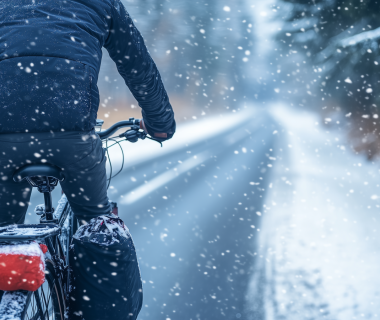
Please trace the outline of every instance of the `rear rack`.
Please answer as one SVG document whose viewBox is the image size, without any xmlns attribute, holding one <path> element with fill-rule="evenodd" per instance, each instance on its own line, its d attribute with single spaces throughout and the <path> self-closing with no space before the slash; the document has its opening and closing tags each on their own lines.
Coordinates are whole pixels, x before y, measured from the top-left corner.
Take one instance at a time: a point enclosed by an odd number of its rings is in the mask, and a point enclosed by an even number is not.
<svg viewBox="0 0 380 320">
<path fill-rule="evenodd" d="M 48 237 L 55 236 L 59 235 L 61 231 L 60 226 L 53 224 L 33 224 L 25 225 L 18 224 L 5 227 L 0 228 L 0 242 L 6 242 L 11 241 L 11 242 L 34 241 L 40 241 Z"/>
</svg>

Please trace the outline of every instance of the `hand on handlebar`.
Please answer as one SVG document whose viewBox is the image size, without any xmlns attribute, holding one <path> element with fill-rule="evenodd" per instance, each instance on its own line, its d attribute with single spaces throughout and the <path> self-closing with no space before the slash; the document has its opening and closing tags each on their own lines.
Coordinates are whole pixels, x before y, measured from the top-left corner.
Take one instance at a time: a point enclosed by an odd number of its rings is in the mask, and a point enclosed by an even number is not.
<svg viewBox="0 0 380 320">
<path fill-rule="evenodd" d="M 140 129 L 144 130 L 147 134 L 148 132 L 145 126 L 144 121 L 143 119 L 140 119 Z"/>
<path fill-rule="evenodd" d="M 167 137 L 167 133 L 154 133 L 152 137 L 158 138 L 161 139 L 166 139 Z M 143 119 L 141 119 L 140 122 L 140 129 L 144 130 L 147 134 L 148 132 L 148 130 L 147 130 Z"/>
<path fill-rule="evenodd" d="M 148 136 L 145 124 L 144 124 L 142 119 L 137 119 L 131 118 L 128 120 L 121 121 L 116 123 L 109 128 L 105 130 L 96 133 L 99 135 L 100 139 L 104 141 L 110 138 L 112 134 L 116 132 L 120 129 L 124 127 L 129 127 L 131 128 L 117 137 L 121 138 L 125 138 L 125 140 L 134 143 L 138 141 L 139 139 L 143 140 L 147 138 L 154 141 L 158 143 L 162 146 L 162 142 L 158 139 L 153 138 Z M 157 134 L 156 137 L 160 137 Z M 142 129 L 142 131 L 139 130 Z"/>
<path fill-rule="evenodd" d="M 140 129 L 143 125 L 144 128 L 146 127 L 142 124 L 141 125 L 142 120 L 141 120 L 139 125 L 135 125 L 131 126 L 131 129 L 119 135 L 120 138 L 124 138 L 128 141 L 132 143 L 134 143 L 138 141 L 139 139 L 143 140 L 146 138 L 147 138 L 154 141 L 159 143 L 161 146 L 162 148 L 162 142 L 156 139 L 149 137 L 147 132 L 146 132 L 143 128 L 141 132 Z"/>
<path fill-rule="evenodd" d="M 138 141 L 138 139 L 142 139 L 143 140 L 145 139 L 147 135 L 145 131 L 139 131 L 139 127 L 137 126 L 135 126 L 128 130 L 124 133 L 120 135 L 119 136 L 119 137 L 123 137 L 128 141 L 132 143 L 134 143 Z"/>
</svg>

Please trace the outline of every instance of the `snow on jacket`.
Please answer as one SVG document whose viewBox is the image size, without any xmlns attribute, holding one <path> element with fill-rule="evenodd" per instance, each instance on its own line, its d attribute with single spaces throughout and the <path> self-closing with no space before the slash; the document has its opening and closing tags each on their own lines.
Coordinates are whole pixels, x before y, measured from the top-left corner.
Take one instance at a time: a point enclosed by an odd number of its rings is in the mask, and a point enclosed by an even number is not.
<svg viewBox="0 0 380 320">
<path fill-rule="evenodd" d="M 0 0 L 0 133 L 21 132 L 78 131 L 91 130 L 95 124 L 99 103 L 99 94 L 97 82 L 102 56 L 102 47 L 106 47 L 118 70 L 142 109 L 145 124 L 149 133 L 161 132 L 168 133 L 168 139 L 175 133 L 175 125 L 174 114 L 157 68 L 146 48 L 142 37 L 120 0 Z"/>
</svg>

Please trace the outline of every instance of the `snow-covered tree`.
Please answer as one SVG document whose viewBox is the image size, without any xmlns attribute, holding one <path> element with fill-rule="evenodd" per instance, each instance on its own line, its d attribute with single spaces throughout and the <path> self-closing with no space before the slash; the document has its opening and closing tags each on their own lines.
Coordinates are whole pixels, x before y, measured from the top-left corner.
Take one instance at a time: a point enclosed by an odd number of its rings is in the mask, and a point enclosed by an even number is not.
<svg viewBox="0 0 380 320">
<path fill-rule="evenodd" d="M 305 99 L 307 105 L 317 102 L 317 107 L 326 111 L 343 110 L 348 119 L 353 119 L 348 122 L 352 145 L 356 151 L 365 152 L 369 158 L 380 153 L 380 125 L 378 121 L 380 104 L 380 69 L 379 65 L 380 21 L 379 1 L 373 0 L 279 0 L 275 9 L 281 12 L 284 23 L 277 37 L 280 52 L 278 60 L 290 62 L 295 55 L 302 58 L 294 59 L 297 67 L 288 63 L 288 68 L 298 69 L 299 75 L 293 80 L 298 80 L 304 85 L 306 98 L 313 95 L 313 99 Z"/>
<path fill-rule="evenodd" d="M 373 113 L 377 113 L 377 109 L 380 105 L 380 92 L 379 85 L 380 79 L 379 66 L 380 20 L 379 1 L 368 0 L 282 0 L 278 2 L 282 12 L 286 11 L 283 29 L 279 32 L 278 39 L 282 45 L 281 49 L 284 54 L 292 52 L 302 53 L 307 62 L 306 67 L 309 73 L 315 73 L 313 82 L 319 85 L 318 91 L 324 100 L 329 100 L 350 112 L 362 115 Z"/>
</svg>

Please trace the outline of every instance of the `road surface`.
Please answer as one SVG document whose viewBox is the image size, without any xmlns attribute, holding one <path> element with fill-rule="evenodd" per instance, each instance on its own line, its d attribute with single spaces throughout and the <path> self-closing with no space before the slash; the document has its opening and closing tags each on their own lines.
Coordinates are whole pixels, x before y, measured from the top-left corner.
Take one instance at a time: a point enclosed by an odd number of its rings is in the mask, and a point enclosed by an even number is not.
<svg viewBox="0 0 380 320">
<path fill-rule="evenodd" d="M 295 110 L 273 106 L 269 111 L 241 112 L 179 126 L 176 136 L 162 148 L 150 141 L 124 145 L 126 168 L 122 174 L 113 180 L 109 192 L 111 198 L 118 202 L 120 215 L 129 227 L 136 245 L 144 286 L 144 304 L 139 320 L 201 320 L 228 319 L 266 320 L 316 320 L 377 319 L 379 315 L 380 297 L 378 270 L 380 264 L 379 235 L 380 184 L 378 164 L 367 161 L 349 150 L 343 133 L 323 126 L 316 115 Z M 115 170 L 121 165 L 120 150 L 110 149 Z M 34 193 L 32 200 L 33 205 L 41 202 Z M 28 221 L 36 220 L 34 215 L 28 215 Z"/>
<path fill-rule="evenodd" d="M 130 229 L 137 251 L 144 287 L 144 303 L 139 320 L 178 319 L 245 319 L 245 300 L 255 258 L 256 237 L 260 230 L 260 217 L 267 187 L 274 142 L 273 129 L 274 121 L 265 113 L 253 113 L 248 111 L 244 114 L 232 115 L 223 118 L 197 122 L 187 126 L 181 134 L 181 125 L 178 129 L 177 139 L 172 142 L 175 147 L 168 146 L 168 151 L 151 142 L 143 141 L 137 146 L 128 144 L 123 147 L 126 153 L 126 167 L 121 175 L 112 180 L 109 198 L 118 202 L 120 215 Z M 31 208 L 43 200 L 33 193 Z M 120 160 L 115 160 L 114 171 L 120 164 Z M 28 221 L 35 219 L 34 214 L 28 214 Z M 114 148 L 113 155 L 119 151 Z"/>
</svg>

